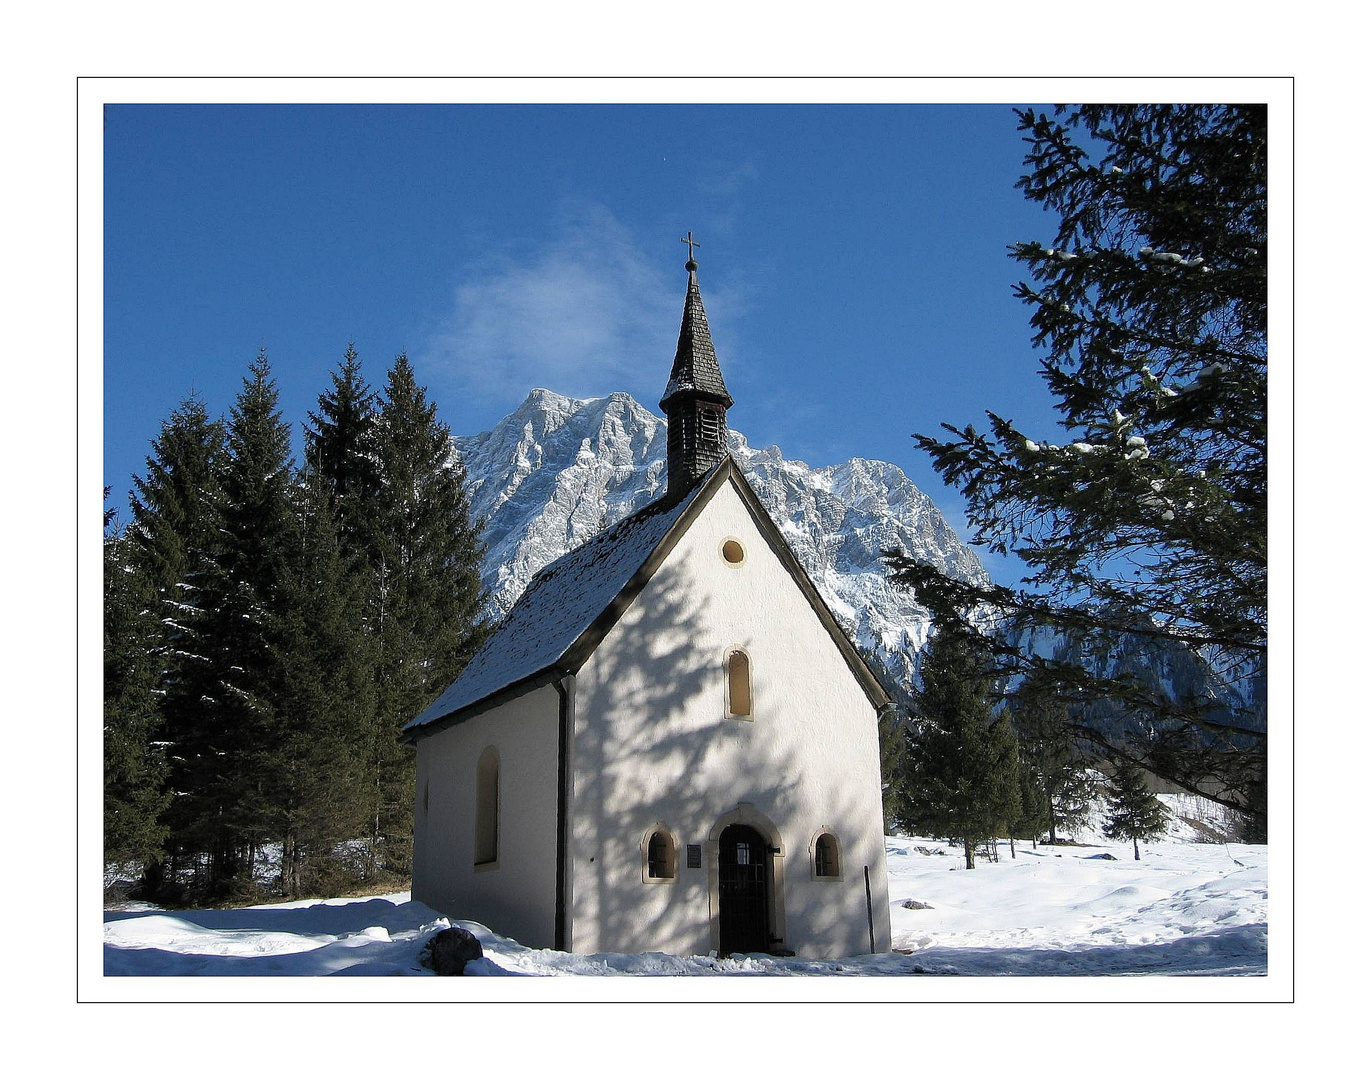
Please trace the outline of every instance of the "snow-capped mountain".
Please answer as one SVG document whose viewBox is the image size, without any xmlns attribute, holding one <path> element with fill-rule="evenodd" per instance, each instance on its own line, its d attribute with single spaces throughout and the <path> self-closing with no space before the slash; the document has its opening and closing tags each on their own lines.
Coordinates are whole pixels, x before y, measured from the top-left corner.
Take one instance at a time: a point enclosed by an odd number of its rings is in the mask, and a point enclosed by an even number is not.
<svg viewBox="0 0 1371 1080">
<path fill-rule="evenodd" d="M 574 399 L 536 388 L 520 407 L 483 435 L 454 437 L 467 469 L 473 516 L 484 520 L 488 550 L 483 577 L 492 595 L 492 615 L 507 611 L 538 569 L 665 493 L 666 422 L 624 392 L 593 399 Z M 906 593 L 892 588 L 879 553 L 897 547 L 968 581 L 988 582 L 988 574 L 929 499 L 895 465 L 858 458 L 821 469 L 784 458 L 778 447 L 752 448 L 740 433 L 729 431 L 729 449 L 824 598 L 857 644 L 875 653 L 897 679 L 909 679 L 912 655 L 926 642 L 929 614 Z"/>
</svg>

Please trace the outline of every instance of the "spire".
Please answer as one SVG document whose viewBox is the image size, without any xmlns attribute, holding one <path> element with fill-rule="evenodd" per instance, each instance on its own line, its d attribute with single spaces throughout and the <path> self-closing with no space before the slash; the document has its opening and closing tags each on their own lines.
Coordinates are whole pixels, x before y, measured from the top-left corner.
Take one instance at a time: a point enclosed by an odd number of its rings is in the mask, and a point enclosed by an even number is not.
<svg viewBox="0 0 1371 1080">
<path fill-rule="evenodd" d="M 670 377 L 659 405 L 666 414 L 668 422 L 668 495 L 677 495 L 688 489 L 726 455 L 726 410 L 734 403 L 724 383 L 710 334 L 696 274 L 698 266 L 693 256 L 697 243 L 690 231 L 682 241 L 688 244 L 690 256 L 686 264 L 688 282 L 681 328 Z"/>
<path fill-rule="evenodd" d="M 688 283 L 682 322 L 670 377 L 659 405 L 665 410 L 668 402 L 677 394 L 691 392 L 718 401 L 726 409 L 734 403 L 725 386 L 711 337 L 696 274 L 698 266 L 693 257 L 694 247 L 699 246 L 693 239 L 693 233 L 689 232 L 682 240 L 690 245 L 691 256 L 685 265 L 688 272 Z"/>
</svg>

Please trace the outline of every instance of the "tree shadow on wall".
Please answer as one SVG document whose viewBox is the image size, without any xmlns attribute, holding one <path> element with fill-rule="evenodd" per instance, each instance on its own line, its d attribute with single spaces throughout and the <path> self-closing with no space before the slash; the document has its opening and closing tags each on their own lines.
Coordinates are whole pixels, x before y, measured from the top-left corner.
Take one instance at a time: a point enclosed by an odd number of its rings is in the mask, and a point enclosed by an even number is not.
<svg viewBox="0 0 1371 1080">
<path fill-rule="evenodd" d="M 662 567 L 578 675 L 573 758 L 576 768 L 569 856 L 575 869 L 571 910 L 578 920 L 575 947 L 617 952 L 707 950 L 718 945 L 710 935 L 712 870 L 709 835 L 724 816 L 749 803 L 753 820 L 767 820 L 783 832 L 797 810 L 802 765 L 775 735 L 775 724 L 798 724 L 804 718 L 780 715 L 774 707 L 783 673 L 752 670 L 753 720 L 727 716 L 725 654 L 731 643 L 749 647 L 749 635 L 725 642 L 712 628 L 706 604 L 679 569 Z M 866 938 L 866 905 L 856 903 L 850 870 L 831 892 L 832 902 L 824 906 L 822 890 L 796 888 L 796 875 L 809 882 L 809 835 L 783 834 L 784 856 L 777 858 L 772 880 L 784 887 L 787 912 L 803 892 L 807 927 L 829 929 L 859 919 L 862 939 Z M 665 828 L 677 851 L 674 878 L 662 883 L 644 881 L 646 841 L 655 828 Z M 836 820 L 853 820 L 857 801 L 849 789 L 826 792 L 825 803 Z M 701 866 L 688 866 L 687 845 L 700 845 Z M 598 932 L 592 944 L 584 929 L 589 926 Z"/>
</svg>

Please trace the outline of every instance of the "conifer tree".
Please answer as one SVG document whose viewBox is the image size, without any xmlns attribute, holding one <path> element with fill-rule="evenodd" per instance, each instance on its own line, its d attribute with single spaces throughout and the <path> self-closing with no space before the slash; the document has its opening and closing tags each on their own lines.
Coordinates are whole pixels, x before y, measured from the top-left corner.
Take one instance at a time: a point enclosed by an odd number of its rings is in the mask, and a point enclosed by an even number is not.
<svg viewBox="0 0 1371 1080">
<path fill-rule="evenodd" d="M 311 412 L 305 430 L 304 472 L 308 476 L 318 475 L 336 504 L 344 546 L 350 552 L 366 551 L 374 541 L 373 515 L 380 488 L 375 446 L 377 397 L 362 377 L 360 358 L 350 342 L 341 363 L 331 375 L 332 389 L 318 397 L 319 412 Z"/>
<path fill-rule="evenodd" d="M 274 699 L 280 654 L 277 645 L 284 600 L 284 583 L 293 528 L 289 491 L 292 467 L 289 455 L 289 431 L 277 407 L 277 393 L 265 352 L 259 352 L 232 408 L 226 434 L 227 457 L 221 471 L 218 541 L 194 622 L 195 658 L 175 703 L 183 723 L 183 778 L 177 789 L 187 792 L 188 832 L 197 850 L 209 852 L 208 889 L 219 896 L 236 888 L 251 889 L 255 858 L 269 835 L 269 804 L 266 777 L 273 732 L 278 723 Z"/>
<path fill-rule="evenodd" d="M 351 671 L 367 675 L 346 702 L 346 767 L 339 772 L 338 820 L 354 821 L 361 806 L 360 824 L 353 827 L 352 838 L 373 835 L 379 827 L 381 758 L 404 753 L 399 747 L 384 747 L 377 688 L 380 679 L 381 635 L 386 623 L 383 603 L 381 477 L 377 440 L 379 398 L 362 377 L 361 362 L 351 342 L 337 370 L 331 374 L 331 389 L 318 397 L 318 412 L 311 412 L 304 432 L 305 458 L 300 478 L 299 512 L 304 530 L 303 550 L 324 561 L 318 572 L 330 575 L 340 608 L 355 625 L 314 625 L 330 641 L 344 634 L 349 642 L 343 661 Z M 320 857 L 309 852 L 310 843 L 299 841 L 300 867 L 292 872 L 297 878 L 317 871 L 307 863 Z M 327 541 L 319 530 L 325 519 L 334 523 L 336 550 L 324 551 Z"/>
<path fill-rule="evenodd" d="M 360 555 L 348 555 L 340 539 L 340 524 L 334 498 L 320 475 L 304 475 L 292 493 L 296 525 L 287 564 L 276 644 L 278 662 L 273 692 L 273 723 L 264 771 L 271 835 L 282 842 L 281 893 L 291 897 L 328 888 L 343 875 L 342 844 L 367 835 L 368 792 L 365 747 L 375 712 L 373 641 L 366 631 L 366 578 Z"/>
<path fill-rule="evenodd" d="M 991 658 L 982 645 L 982 639 L 963 624 L 945 621 L 922 655 L 921 686 L 915 693 L 916 723 L 909 736 L 905 789 L 907 801 L 905 827 L 962 840 L 968 870 L 974 868 L 975 845 L 1000 835 L 1018 815 L 1017 745 L 1007 720 L 992 716 Z"/>
<path fill-rule="evenodd" d="M 210 418 L 202 400 L 192 392 L 165 421 L 146 461 L 146 475 L 135 479 L 130 501 L 132 519 L 121 544 L 120 563 L 126 565 L 135 589 L 146 590 L 144 599 L 156 628 L 146 646 L 158 706 L 159 722 L 153 726 L 164 749 L 170 793 L 186 792 L 185 776 L 188 747 L 199 727 L 198 695 L 193 685 L 201 659 L 196 651 L 195 623 L 202 613 L 200 600 L 212 568 L 219 532 L 219 481 L 223 452 L 223 424 Z M 161 814 L 169 862 L 164 863 L 148 848 L 142 892 L 155 897 L 170 879 L 174 884 L 182 856 L 195 848 L 186 833 L 193 814 L 188 797 L 174 793 Z M 120 798 L 116 787 L 106 798 L 117 803 Z M 115 629 L 126 648 L 125 627 Z"/>
<path fill-rule="evenodd" d="M 1004 710 L 995 715 L 988 732 L 988 747 L 990 766 L 986 778 L 984 795 L 994 821 L 993 830 L 988 838 L 994 843 L 999 836 L 1010 838 L 1012 850 L 1013 833 L 1023 814 L 1020 752 L 1013 728 Z M 998 847 L 993 847 L 994 857 L 998 862 Z"/>
<path fill-rule="evenodd" d="M 906 792 L 909 717 L 896 706 L 880 716 L 878 731 L 884 829 L 888 835 L 909 815 Z"/>
<path fill-rule="evenodd" d="M 132 520 L 128 533 L 134 559 L 159 595 L 160 617 L 173 619 L 183 591 L 192 588 L 215 541 L 219 468 L 223 451 L 222 423 L 210 420 L 204 402 L 192 392 L 164 423 L 146 461 L 147 475 L 135 479 L 135 490 L 130 497 Z"/>
<path fill-rule="evenodd" d="M 1167 820 L 1166 808 L 1154 796 L 1149 788 L 1143 771 L 1131 761 L 1124 760 L 1119 762 L 1110 781 L 1108 800 L 1109 808 L 1103 831 L 1108 839 L 1132 839 L 1135 860 L 1140 860 L 1138 841 L 1153 839 L 1164 834 Z"/>
<path fill-rule="evenodd" d="M 1019 807 L 1017 816 L 1010 822 L 1011 853 L 1013 853 L 1013 841 L 1015 837 L 1031 839 L 1035 847 L 1040 836 L 1049 829 L 1051 822 L 1051 805 L 1042 778 L 1035 770 L 1031 762 L 1024 753 L 1020 742 L 1018 778 L 1019 782 Z"/>
<path fill-rule="evenodd" d="M 160 723 L 156 657 L 159 650 L 160 625 L 155 616 L 156 596 L 143 574 L 129 562 L 129 541 L 119 534 L 112 510 L 107 512 L 104 551 L 103 657 L 104 857 L 106 863 L 136 863 L 140 871 L 164 857 L 167 826 L 161 819 L 171 799 L 166 787 L 167 761 L 156 736 Z"/>
<path fill-rule="evenodd" d="M 378 863 L 403 876 L 409 873 L 412 847 L 413 752 L 398 743 L 399 730 L 452 681 L 481 644 L 487 631 L 478 614 L 485 600 L 479 577 L 483 551 L 478 524 L 471 522 L 464 467 L 423 388 L 418 385 L 407 357 L 401 354 L 390 368 L 376 426 L 376 457 L 380 482 L 376 513 L 375 553 L 377 580 L 374 625 L 379 638 L 376 721 L 371 742 L 373 791 L 372 840 Z"/>
<path fill-rule="evenodd" d="M 1027 770 L 1040 786 L 1046 801 L 1046 821 L 1044 825 L 1050 845 L 1058 843 L 1060 832 L 1080 824 L 1088 810 L 1094 791 L 1087 760 L 1077 748 L 1066 704 L 1057 681 L 1047 669 L 1039 667 L 1031 670 L 1020 684 L 1010 703 L 1010 713 Z"/>
<path fill-rule="evenodd" d="M 878 717 L 878 738 L 884 830 L 890 834 L 907 816 L 904 786 L 906 782 L 907 766 L 906 758 L 908 737 L 912 714 L 912 701 L 907 687 L 896 680 L 882 677 L 885 667 L 877 653 L 858 644 L 858 650 L 872 671 L 876 672 L 891 700 L 891 705 Z"/>
<path fill-rule="evenodd" d="M 1011 251 L 1034 278 L 1016 291 L 1033 312 L 1034 345 L 1043 349 L 1042 374 L 1062 416 L 1060 435 L 1024 431 L 1011 419 L 989 413 L 990 432 L 946 425 L 944 437 L 915 436 L 944 478 L 966 496 L 977 543 L 1020 556 L 1030 567 L 1026 590 L 970 587 L 897 555 L 892 565 L 925 602 L 939 592 L 965 606 L 979 602 L 1033 627 L 1053 627 L 1083 646 L 1133 653 L 1161 642 L 1193 651 L 1225 677 L 1263 686 L 1266 648 L 1266 261 L 1266 116 L 1264 106 L 1183 105 L 1091 106 L 1060 109 L 1056 119 L 1027 110 L 1018 115 L 1029 148 L 1023 192 L 1061 219 L 1052 243 L 1017 243 Z M 1111 698 L 1131 717 L 1132 755 L 1179 784 L 1263 820 L 1265 743 L 1261 709 L 1221 707 L 1214 698 L 1063 663 L 1060 673 L 1084 700 Z M 1108 753 L 1120 749 L 1115 733 L 1081 722 L 1077 732 Z"/>
</svg>

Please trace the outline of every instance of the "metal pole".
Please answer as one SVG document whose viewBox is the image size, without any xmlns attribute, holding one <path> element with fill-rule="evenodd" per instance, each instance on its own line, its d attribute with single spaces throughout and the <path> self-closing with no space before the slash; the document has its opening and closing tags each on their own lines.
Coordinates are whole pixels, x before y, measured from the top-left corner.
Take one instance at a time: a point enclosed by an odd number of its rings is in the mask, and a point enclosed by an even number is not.
<svg viewBox="0 0 1371 1080">
<path fill-rule="evenodd" d="M 869 870 L 869 866 L 864 866 L 864 870 L 869 931 L 871 952 L 875 955 L 874 928 L 874 922 L 872 904 Z"/>
</svg>

